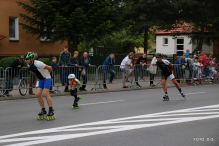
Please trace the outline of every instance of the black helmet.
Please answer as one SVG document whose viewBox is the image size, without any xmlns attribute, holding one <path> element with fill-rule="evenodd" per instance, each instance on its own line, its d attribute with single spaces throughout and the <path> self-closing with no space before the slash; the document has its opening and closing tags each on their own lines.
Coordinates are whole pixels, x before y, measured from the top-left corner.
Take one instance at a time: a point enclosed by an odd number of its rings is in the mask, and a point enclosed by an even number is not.
<svg viewBox="0 0 219 146">
<path fill-rule="evenodd" d="M 155 57 L 156 56 L 157 57 L 158 56 L 162 57 L 162 54 L 160 53 L 156 53 Z"/>
<path fill-rule="evenodd" d="M 31 52 L 27 52 L 26 54 L 25 52 L 24 58 L 27 59 L 31 58 L 35 58 L 35 54 Z"/>
</svg>

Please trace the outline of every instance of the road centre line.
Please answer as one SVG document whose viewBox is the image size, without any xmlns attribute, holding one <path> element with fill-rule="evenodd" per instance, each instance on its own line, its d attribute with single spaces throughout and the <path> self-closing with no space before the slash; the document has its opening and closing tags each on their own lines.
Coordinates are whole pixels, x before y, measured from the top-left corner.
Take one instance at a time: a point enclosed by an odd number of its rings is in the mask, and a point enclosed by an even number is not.
<svg viewBox="0 0 219 146">
<path fill-rule="evenodd" d="M 91 105 L 98 104 L 107 103 L 111 103 L 123 101 L 125 100 L 117 100 L 115 101 L 111 101 L 101 102 L 93 103 L 81 104 L 79 105 Z"/>
<path fill-rule="evenodd" d="M 207 92 L 198 92 L 196 93 L 188 93 L 184 95 L 189 95 L 198 94 L 202 94 Z"/>
</svg>

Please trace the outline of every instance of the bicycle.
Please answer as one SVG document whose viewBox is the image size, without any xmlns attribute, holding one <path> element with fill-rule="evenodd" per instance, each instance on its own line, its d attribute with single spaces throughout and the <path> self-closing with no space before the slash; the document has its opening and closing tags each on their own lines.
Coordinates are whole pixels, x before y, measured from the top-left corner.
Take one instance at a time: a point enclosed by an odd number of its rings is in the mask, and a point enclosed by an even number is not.
<svg viewBox="0 0 219 146">
<path fill-rule="evenodd" d="M 0 85 L 0 95 L 5 95 L 9 94 L 6 92 L 11 92 L 13 90 L 13 86 L 16 84 L 18 84 L 19 91 L 20 95 L 25 96 L 27 92 L 27 83 L 26 79 L 24 79 L 20 76 L 22 75 L 18 75 L 18 76 L 13 79 L 14 80 L 8 81 L 8 78 L 4 78 L 3 76 L 2 83 Z"/>
</svg>

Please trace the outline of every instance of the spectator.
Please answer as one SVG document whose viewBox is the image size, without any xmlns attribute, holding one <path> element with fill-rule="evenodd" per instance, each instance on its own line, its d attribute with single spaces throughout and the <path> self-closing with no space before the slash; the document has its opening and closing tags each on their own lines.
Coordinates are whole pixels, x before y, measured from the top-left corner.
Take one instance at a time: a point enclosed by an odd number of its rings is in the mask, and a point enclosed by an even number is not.
<svg viewBox="0 0 219 146">
<path fill-rule="evenodd" d="M 79 65 L 79 63 L 78 58 L 77 58 L 79 53 L 77 52 L 79 51 L 75 51 L 74 54 L 74 55 L 75 56 L 71 57 L 70 62 L 73 67 L 71 73 L 73 73 L 76 77 L 79 81 L 80 80 L 79 75 L 79 70 L 77 66 Z"/>
<path fill-rule="evenodd" d="M 82 71 L 81 72 L 82 77 L 83 81 L 83 83 L 82 88 L 81 86 L 79 90 L 82 91 L 88 91 L 84 88 L 86 88 L 87 80 L 87 74 L 86 76 L 87 69 L 91 64 L 91 62 L 90 57 L 89 57 L 87 52 L 84 52 L 83 55 L 80 60 L 80 65 L 83 66 L 84 66 Z"/>
<path fill-rule="evenodd" d="M 10 82 L 14 79 L 13 78 L 17 76 L 17 73 L 19 69 L 23 67 L 23 57 L 24 59 L 23 55 L 21 55 L 17 58 L 19 59 L 14 60 L 12 64 L 8 67 L 11 67 L 9 68 L 7 74 L 6 72 L 7 81 L 9 85 L 10 90 L 11 89 L 13 88 L 11 84 L 10 86 Z M 8 94 L 9 90 L 8 91 L 7 89 L 5 94 Z"/>
<path fill-rule="evenodd" d="M 201 79 L 202 81 L 202 66 L 203 68 L 202 60 L 200 58 L 198 61 L 198 65 L 199 64 L 197 68 L 198 70 L 198 76 L 199 84 L 202 84 Z"/>
<path fill-rule="evenodd" d="M 131 52 L 127 55 L 129 56 L 127 56 L 122 60 L 120 68 L 122 69 L 123 73 L 123 87 L 121 88 L 127 88 L 129 87 L 125 86 L 125 83 L 128 78 L 131 74 L 132 73 L 130 69 L 133 67 L 132 60 L 134 58 L 134 54 L 135 53 Z"/>
<path fill-rule="evenodd" d="M 155 73 L 156 75 L 157 70 L 156 59 L 157 61 L 156 57 L 153 57 L 152 62 L 151 60 L 151 64 L 149 68 L 150 74 L 150 86 L 153 86 L 151 87 L 156 86 L 153 84 L 154 78 Z"/>
<path fill-rule="evenodd" d="M 188 59 L 190 59 L 190 64 L 192 65 L 194 62 L 195 56 L 193 59 L 192 57 L 192 53 L 189 53 L 189 55 Z"/>
<path fill-rule="evenodd" d="M 103 86 L 105 90 L 109 90 L 108 89 L 106 85 L 107 72 L 108 73 L 112 74 L 111 75 L 110 80 L 109 78 L 109 83 L 112 84 L 113 84 L 112 82 L 115 75 L 115 72 L 111 67 L 115 65 L 115 57 L 114 53 L 111 53 L 105 60 L 103 64 Z"/>
<path fill-rule="evenodd" d="M 180 83 L 180 78 L 183 77 L 183 72 L 182 67 L 183 65 L 187 66 L 187 64 L 185 60 L 186 56 L 186 55 L 184 52 L 183 56 L 179 57 L 175 62 L 176 66 L 175 64 L 176 78 L 177 82 Z"/>
<path fill-rule="evenodd" d="M 143 77 L 144 73 L 144 65 L 148 64 L 147 63 L 147 53 L 146 52 L 142 55 L 144 56 L 140 56 L 135 64 L 135 68 L 134 69 L 135 73 L 135 77 L 136 85 L 140 87 L 141 87 L 138 83 L 138 76 L 140 73 L 141 72 L 142 72 L 140 80 L 144 81 Z"/>
<path fill-rule="evenodd" d="M 29 95 L 35 95 L 33 92 L 33 88 L 37 87 L 36 86 L 35 83 L 36 85 L 36 74 L 34 72 L 30 71 L 29 70 L 30 75 L 29 82 Z M 38 60 L 38 54 L 33 52 L 35 56 L 33 59 L 36 60 Z"/>
<path fill-rule="evenodd" d="M 65 88 L 64 92 L 69 92 L 68 87 L 69 82 L 68 82 L 67 78 L 69 69 L 68 70 L 68 66 L 70 63 L 70 53 L 68 52 L 68 48 L 66 45 L 64 48 L 64 51 L 61 52 L 59 58 L 59 63 L 58 61 L 59 66 L 62 66 L 60 67 L 59 68 L 60 76 L 62 84 L 62 86 L 65 86 Z M 65 85 L 66 84 L 68 85 Z"/>
<path fill-rule="evenodd" d="M 52 80 L 50 88 L 50 92 L 53 93 L 55 92 L 53 91 L 52 90 L 52 86 L 54 85 L 55 81 L 55 72 L 58 68 L 58 65 L 56 65 L 57 59 L 56 57 L 53 57 L 51 63 L 50 61 L 49 66 L 53 67 L 52 68 L 52 72 L 50 72 L 50 73 Z"/>
<path fill-rule="evenodd" d="M 209 68 L 210 70 L 210 75 L 209 73 L 210 81 L 209 79 L 210 83 L 214 78 L 214 75 L 218 74 L 217 73 L 217 72 L 214 67 L 215 65 L 216 57 L 215 57 L 211 60 Z"/>
<path fill-rule="evenodd" d="M 10 67 L 8 74 L 9 74 L 10 78 L 11 81 L 17 74 L 18 69 L 23 67 L 23 57 L 24 59 L 23 55 L 21 55 L 18 57 L 19 58 L 14 61 L 13 62 L 9 67 Z"/>
<path fill-rule="evenodd" d="M 196 82 L 198 75 L 197 77 L 198 72 L 197 67 L 198 69 L 199 64 L 197 59 L 196 58 L 193 64 L 192 63 L 193 67 L 193 75 L 192 76 L 195 84 L 195 80 Z"/>
<path fill-rule="evenodd" d="M 209 81 L 210 79 L 209 78 L 210 68 L 209 70 L 211 59 L 212 61 L 212 55 L 210 52 L 206 58 L 205 62 L 203 63 L 204 67 L 205 74 L 206 80 L 204 81 Z"/>
<path fill-rule="evenodd" d="M 188 58 L 190 53 L 190 50 L 188 48 L 186 51 L 186 58 Z"/>
<path fill-rule="evenodd" d="M 196 59 L 198 60 L 201 55 L 201 51 L 198 51 L 195 58 Z"/>
</svg>

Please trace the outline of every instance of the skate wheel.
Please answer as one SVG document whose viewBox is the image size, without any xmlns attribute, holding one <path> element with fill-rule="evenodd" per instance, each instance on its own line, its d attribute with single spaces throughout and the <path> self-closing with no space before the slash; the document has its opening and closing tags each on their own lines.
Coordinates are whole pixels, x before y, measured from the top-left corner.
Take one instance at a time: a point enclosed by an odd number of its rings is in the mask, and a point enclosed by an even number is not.
<svg viewBox="0 0 219 146">
<path fill-rule="evenodd" d="M 52 117 L 48 118 L 51 120 L 52 120 Z"/>
<path fill-rule="evenodd" d="M 56 119 L 56 116 L 54 114 L 54 119 Z"/>
<path fill-rule="evenodd" d="M 72 109 L 74 109 L 74 106 L 72 106 Z"/>
<path fill-rule="evenodd" d="M 49 118 L 49 117 L 47 117 L 47 121 L 51 120 Z"/>
<path fill-rule="evenodd" d="M 40 118 L 41 117 L 37 116 L 37 120 L 40 120 Z"/>
<path fill-rule="evenodd" d="M 54 117 L 52 117 L 52 120 L 54 120 Z"/>
</svg>

